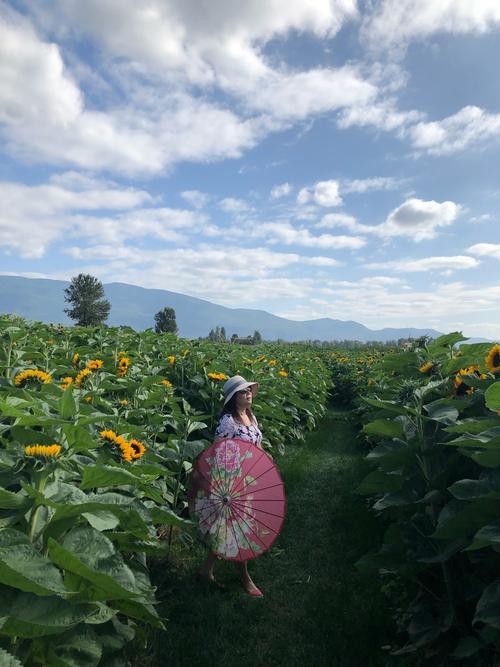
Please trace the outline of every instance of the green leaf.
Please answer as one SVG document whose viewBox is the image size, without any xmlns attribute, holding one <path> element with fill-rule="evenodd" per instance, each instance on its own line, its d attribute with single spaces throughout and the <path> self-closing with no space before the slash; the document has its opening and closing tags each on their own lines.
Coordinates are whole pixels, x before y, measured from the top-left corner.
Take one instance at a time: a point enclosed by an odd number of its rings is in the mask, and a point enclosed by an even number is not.
<svg viewBox="0 0 500 667">
<path fill-rule="evenodd" d="M 483 527 L 478 531 L 474 537 L 475 541 L 485 543 L 489 545 L 494 544 L 500 544 L 500 519 L 499 521 L 493 522 Z"/>
<path fill-rule="evenodd" d="M 59 409 L 61 416 L 65 419 L 69 419 L 75 416 L 77 410 L 75 401 L 71 387 L 67 389 L 63 390 L 63 393 L 59 403 Z"/>
<path fill-rule="evenodd" d="M 51 642 L 49 649 L 49 658 L 51 667 L 97 667 L 102 656 L 102 648 L 100 640 L 91 627 L 85 626 L 82 628 L 78 628 L 57 638 L 56 642 Z"/>
<path fill-rule="evenodd" d="M 393 438 L 402 437 L 404 432 L 403 426 L 401 422 L 390 419 L 378 419 L 364 425 L 363 430 L 366 433 L 370 435 L 378 435 Z"/>
<path fill-rule="evenodd" d="M 484 645 L 477 639 L 473 636 L 468 636 L 460 639 L 460 640 L 452 655 L 455 659 L 462 659 L 469 658 L 484 648 Z"/>
<path fill-rule="evenodd" d="M 63 583 L 61 572 L 52 564 L 50 560 L 38 553 L 25 534 L 9 528 L 0 531 L 0 583 L 28 592 L 43 596 L 53 595 L 55 593 L 63 595 L 69 593 Z"/>
<path fill-rule="evenodd" d="M 153 605 L 139 602 L 135 600 L 117 600 L 113 605 L 123 613 L 133 618 L 147 622 L 152 626 L 160 629 L 164 629 L 164 626 L 157 613 Z"/>
<path fill-rule="evenodd" d="M 482 478 L 477 480 L 467 479 L 460 480 L 451 485 L 448 489 L 453 496 L 460 500 L 468 500 L 476 498 L 487 497 L 494 499 L 500 498 L 500 471 L 495 470 L 490 472 Z"/>
<path fill-rule="evenodd" d="M 118 517 L 112 513 L 106 510 L 99 510 L 101 511 L 88 512 L 81 514 L 89 523 L 92 527 L 99 531 L 112 530 L 116 528 L 120 523 L 120 521 Z"/>
<path fill-rule="evenodd" d="M 481 498 L 466 502 L 453 499 L 444 507 L 439 516 L 437 528 L 433 536 L 439 539 L 452 539 L 470 536 L 474 534 L 483 526 L 497 519 L 499 515 L 499 510 L 491 500 L 487 498 Z"/>
<path fill-rule="evenodd" d="M 473 623 L 481 622 L 496 628 L 500 628 L 500 579 L 498 579 L 485 588 L 477 605 Z"/>
<path fill-rule="evenodd" d="M 113 544 L 104 534 L 90 527 L 78 527 L 65 536 L 62 546 L 50 537 L 48 542 L 49 554 L 53 561 L 65 570 L 71 572 L 92 583 L 95 587 L 96 599 L 120 599 L 134 597 L 139 595 L 133 572 L 125 564 L 121 555 L 117 553 Z"/>
<path fill-rule="evenodd" d="M 485 402 L 487 407 L 491 410 L 495 411 L 500 410 L 500 381 L 498 381 L 493 384 L 489 386 L 485 393 Z"/>
<path fill-rule="evenodd" d="M 445 431 L 452 433 L 464 433 L 477 434 L 486 431 L 486 430 L 500 426 L 500 418 L 469 418 L 461 421 L 455 425 L 444 428 Z"/>
<path fill-rule="evenodd" d="M 155 525 L 171 525 L 181 527 L 187 527 L 193 525 L 192 522 L 181 517 L 176 514 L 171 510 L 165 508 L 155 507 L 150 510 L 152 520 Z"/>
<path fill-rule="evenodd" d="M 440 336 L 432 342 L 429 346 L 429 350 L 431 354 L 436 348 L 449 347 L 453 347 L 456 343 L 468 340 L 461 332 L 454 332 Z"/>
<path fill-rule="evenodd" d="M 19 493 L 14 493 L 0 487 L 0 509 L 19 509 L 26 508 L 29 504 L 29 500 L 26 496 Z"/>
<path fill-rule="evenodd" d="M 80 485 L 80 489 L 85 490 L 91 488 L 99 488 L 111 486 L 128 485 L 137 486 L 138 480 L 136 476 L 124 468 L 106 465 L 88 465 L 84 467 L 82 481 Z"/>
<path fill-rule="evenodd" d="M 6 651 L 0 647 L 0 667 L 23 667 L 22 663 L 16 658 Z"/>
<path fill-rule="evenodd" d="M 12 594 L 4 594 L 0 600 L 0 616 L 4 620 L 1 630 L 2 634 L 19 637 L 30 638 L 58 634 L 72 627 L 85 620 L 93 612 L 93 606 L 86 604 L 72 604 L 57 596 L 43 597 L 28 593 L 15 593 L 12 588 Z"/>
<path fill-rule="evenodd" d="M 452 424 L 457 420 L 459 413 L 457 409 L 451 405 L 447 399 L 440 399 L 425 405 L 424 407 L 430 419 L 448 425 Z"/>
<path fill-rule="evenodd" d="M 402 486 L 403 480 L 402 476 L 398 474 L 388 474 L 379 470 L 375 470 L 368 474 L 357 488 L 357 492 L 364 495 L 383 493 L 400 490 Z"/>
</svg>

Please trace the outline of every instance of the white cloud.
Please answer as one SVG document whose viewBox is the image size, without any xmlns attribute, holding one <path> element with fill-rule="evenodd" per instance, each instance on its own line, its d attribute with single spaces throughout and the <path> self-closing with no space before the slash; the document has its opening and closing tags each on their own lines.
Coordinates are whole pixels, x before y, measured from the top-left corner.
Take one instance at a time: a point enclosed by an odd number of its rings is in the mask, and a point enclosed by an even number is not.
<svg viewBox="0 0 500 667">
<path fill-rule="evenodd" d="M 86 33 L 104 47 L 110 55 L 129 60 L 143 71 L 154 71 L 173 80 L 180 78 L 197 85 L 211 85 L 215 82 L 223 86 L 240 86 L 259 78 L 269 70 L 261 46 L 275 37 L 285 36 L 291 31 L 307 32 L 321 38 L 333 37 L 345 22 L 357 16 L 356 0 L 249 0 L 244 3 L 234 3 L 229 0 L 213 0 L 209 3 L 201 3 L 196 0 L 150 0 L 146 6 L 131 0 L 122 0 L 118 4 L 112 0 L 87 0 L 84 5 L 76 0 L 60 0 L 51 8 L 36 8 L 40 21 L 55 31 L 71 29 Z"/>
<path fill-rule="evenodd" d="M 342 199 L 339 193 L 339 184 L 337 180 L 320 181 L 311 187 L 306 187 L 301 189 L 297 197 L 297 203 L 304 204 L 312 202 L 323 207 L 335 207 L 342 204 Z"/>
<path fill-rule="evenodd" d="M 408 290 L 405 285 L 392 287 L 388 285 L 372 284 L 370 280 L 351 282 L 343 285 L 334 280 L 324 281 L 324 288 L 316 290 L 316 295 L 323 294 L 328 296 L 329 306 L 315 311 L 315 316 L 360 321 L 371 328 L 394 327 L 400 328 L 431 327 L 443 332 L 450 331 L 450 322 L 458 318 L 462 321 L 464 329 L 468 326 L 464 321 L 464 314 L 474 313 L 475 334 L 479 336 L 492 335 L 489 324 L 496 319 L 497 323 L 496 335 L 498 338 L 498 323 L 500 315 L 500 286 L 483 284 L 476 287 L 462 282 L 455 282 L 436 284 L 430 289 L 425 288 Z M 300 304 L 300 318 L 306 319 L 311 313 L 306 304 Z M 286 312 L 287 317 L 293 317 L 293 310 L 289 308 Z M 284 316 L 284 311 L 280 309 L 279 314 Z M 483 331 L 481 321 L 485 322 Z"/>
<path fill-rule="evenodd" d="M 484 143 L 489 140 L 500 139 L 500 114 L 491 114 L 475 106 L 466 106 L 456 113 L 440 121 L 420 122 L 409 129 L 408 133 L 413 145 L 417 150 L 437 155 L 451 154 L 463 150 L 471 145 Z"/>
<path fill-rule="evenodd" d="M 292 190 L 291 185 L 287 182 L 280 185 L 277 185 L 273 187 L 270 193 L 271 199 L 277 199 L 289 195 Z"/>
<path fill-rule="evenodd" d="M 219 202 L 219 206 L 223 211 L 227 213 L 238 214 L 243 214 L 248 212 L 252 210 L 248 203 L 241 199 L 229 197 L 223 199 Z"/>
<path fill-rule="evenodd" d="M 416 241 L 429 240 L 436 237 L 440 228 L 451 225 L 459 214 L 461 209 L 459 205 L 451 201 L 439 203 L 435 201 L 426 201 L 415 198 L 411 198 L 395 209 L 391 211 L 385 222 L 377 227 L 377 233 L 384 237 L 403 236 L 409 237 Z"/>
<path fill-rule="evenodd" d="M 294 122 L 321 113 L 373 101 L 378 87 L 364 78 L 354 65 L 292 72 L 283 61 L 273 68 L 264 54 L 264 44 L 278 36 L 285 36 L 292 31 L 311 32 L 316 38 L 331 38 L 346 21 L 357 17 L 356 0 L 270 0 L 251 0 L 243 7 L 221 0 L 205 5 L 186 0 L 151 0 L 146 8 L 130 0 L 117 3 L 112 0 L 89 0 L 84 6 L 73 0 L 42 6 L 34 4 L 29 8 L 41 32 L 69 44 L 68 36 L 95 41 L 104 48 L 102 74 L 95 72 L 91 81 L 75 54 L 67 55 L 73 72 L 92 87 L 98 77 L 100 90 L 106 90 L 107 109 L 94 103 L 91 108 L 65 66 L 58 46 L 37 35 L 26 19 L 13 11 L 5 11 L 2 26 L 3 65 L 0 69 L 0 97 L 5 112 L 0 117 L 10 152 L 22 159 L 89 169 L 105 169 L 130 175 L 159 173 L 180 161 L 205 161 L 238 157 L 271 132 L 289 128 Z M 240 111 L 233 111 L 209 96 L 219 89 L 236 97 Z M 206 95 L 198 96 L 200 86 Z"/>
<path fill-rule="evenodd" d="M 248 108 L 270 114 L 280 120 L 296 120 L 333 110 L 367 104 L 373 101 L 377 93 L 377 88 L 363 78 L 357 69 L 351 66 L 346 66 L 336 69 L 318 69 L 295 73 L 270 72 L 258 82 L 246 82 L 239 92 L 244 96 Z"/>
<path fill-rule="evenodd" d="M 316 236 L 312 235 L 308 229 L 298 229 L 294 227 L 287 222 L 270 222 L 268 223 L 261 223 L 253 232 L 254 237 L 265 236 L 272 243 L 283 243 L 286 245 L 297 245 L 305 247 L 312 247 L 330 249 L 348 249 L 355 250 L 363 247 L 366 243 L 364 238 L 351 236 L 323 234 Z"/>
<path fill-rule="evenodd" d="M 142 190 L 120 187 L 116 183 L 97 180 L 70 172 L 53 178 L 52 182 L 43 185 L 31 186 L 10 182 L 0 182 L 0 198 L 2 205 L 0 212 L 0 246 L 12 249 L 23 257 L 34 258 L 43 256 L 49 244 L 64 235 L 68 230 L 74 231 L 70 220 L 75 211 L 120 210 L 131 209 L 154 201 L 150 194 Z"/>
<path fill-rule="evenodd" d="M 196 209 L 200 209 L 205 207 L 208 202 L 210 198 L 208 194 L 197 190 L 189 190 L 181 192 L 181 197 Z"/>
<path fill-rule="evenodd" d="M 480 262 L 472 257 L 464 256 L 444 256 L 428 257 L 415 260 L 410 259 L 390 261 L 382 263 L 376 263 L 368 264 L 366 268 L 373 269 L 385 268 L 401 272 L 422 272 L 440 270 L 450 271 L 471 269 L 479 266 Z"/>
<path fill-rule="evenodd" d="M 418 0 L 381 0 L 373 13 L 366 16 L 362 33 L 362 39 L 367 40 L 370 46 L 377 50 L 384 48 L 399 48 L 402 53 L 407 42 L 413 39 L 423 38 L 439 32 L 462 33 L 484 33 L 500 26 L 500 5 L 497 0 L 475 0 L 471 2 L 467 0 Z"/>
<path fill-rule="evenodd" d="M 386 190 L 391 190 L 396 189 L 406 182 L 405 180 L 392 177 L 372 177 L 374 178 L 356 179 L 342 181 L 341 186 L 341 190 L 343 194 L 352 193 L 364 193 L 369 191 Z"/>
<path fill-rule="evenodd" d="M 473 216 L 468 220 L 473 223 L 477 223 L 486 222 L 490 221 L 494 219 L 492 215 L 487 213 L 488 214 L 483 214 L 475 216 Z"/>
<path fill-rule="evenodd" d="M 48 117 L 61 126 L 73 123 L 80 115 L 82 106 L 82 97 L 78 88 L 64 70 L 63 63 L 57 46 L 39 40 L 28 23 L 18 15 L 0 6 L 0 122 L 19 127 L 27 123 L 39 123 Z"/>
<path fill-rule="evenodd" d="M 373 126 L 380 130 L 389 131 L 397 131 L 401 132 L 408 126 L 424 118 L 424 114 L 415 110 L 402 111 L 397 108 L 397 101 L 393 98 L 379 100 L 367 105 L 360 104 L 354 105 L 341 111 L 338 115 L 337 120 L 337 124 L 339 128 L 344 129 L 354 126 Z"/>
<path fill-rule="evenodd" d="M 343 227 L 347 228 L 351 230 L 356 229 L 358 225 L 357 221 L 355 217 L 351 215 L 343 213 L 332 213 L 324 216 L 323 217 L 320 222 L 315 224 L 315 228 L 330 228 Z"/>
<path fill-rule="evenodd" d="M 84 247 L 75 246 L 67 249 L 68 254 L 81 262 L 80 268 L 97 276 L 104 281 L 120 281 L 147 287 L 165 289 L 208 299 L 213 302 L 242 307 L 259 306 L 265 300 L 274 300 L 277 304 L 284 298 L 309 298 L 315 295 L 316 281 L 310 277 L 287 277 L 287 269 L 309 265 L 314 268 L 335 267 L 339 263 L 331 258 L 319 256 L 305 257 L 295 253 L 274 252 L 266 248 L 240 248 L 236 254 L 231 248 L 202 244 L 194 248 L 148 250 L 118 243 Z"/>
<path fill-rule="evenodd" d="M 500 260 L 500 244 L 484 243 L 480 243 L 471 246 L 467 248 L 467 252 L 476 255 L 483 257 L 489 257 Z"/>
</svg>

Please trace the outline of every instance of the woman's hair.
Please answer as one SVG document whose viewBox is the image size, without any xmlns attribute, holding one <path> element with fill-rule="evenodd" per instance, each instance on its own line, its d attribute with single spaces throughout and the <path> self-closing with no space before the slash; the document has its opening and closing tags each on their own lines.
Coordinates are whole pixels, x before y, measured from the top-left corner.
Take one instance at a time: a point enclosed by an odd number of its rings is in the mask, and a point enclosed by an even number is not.
<svg viewBox="0 0 500 667">
<path fill-rule="evenodd" d="M 240 421 L 236 406 L 237 394 L 235 393 L 227 403 L 223 407 L 219 415 L 219 419 L 225 414 L 231 414 L 235 420 Z M 252 421 L 254 419 L 254 415 L 251 408 L 246 408 L 246 413 Z"/>
</svg>

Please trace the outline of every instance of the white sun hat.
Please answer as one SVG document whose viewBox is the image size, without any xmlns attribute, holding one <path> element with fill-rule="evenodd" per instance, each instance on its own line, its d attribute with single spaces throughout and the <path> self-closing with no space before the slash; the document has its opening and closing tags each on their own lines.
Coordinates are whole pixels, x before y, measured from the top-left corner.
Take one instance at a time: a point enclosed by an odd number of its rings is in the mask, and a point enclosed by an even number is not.
<svg viewBox="0 0 500 667">
<path fill-rule="evenodd" d="M 224 395 L 224 405 L 226 405 L 236 392 L 250 387 L 252 392 L 252 396 L 255 396 L 258 390 L 259 386 L 258 382 L 250 382 L 246 381 L 243 377 L 239 375 L 235 375 L 228 379 L 225 383 L 223 387 Z"/>
</svg>

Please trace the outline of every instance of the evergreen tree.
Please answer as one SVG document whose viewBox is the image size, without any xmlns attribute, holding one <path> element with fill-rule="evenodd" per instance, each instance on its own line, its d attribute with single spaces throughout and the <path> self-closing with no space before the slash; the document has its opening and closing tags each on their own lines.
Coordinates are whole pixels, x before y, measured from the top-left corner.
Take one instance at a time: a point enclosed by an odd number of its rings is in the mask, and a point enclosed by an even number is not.
<svg viewBox="0 0 500 667">
<path fill-rule="evenodd" d="M 221 340 L 222 342 L 226 342 L 226 333 L 225 328 L 226 327 L 222 326 L 220 331 L 221 335 Z"/>
<path fill-rule="evenodd" d="M 110 302 L 104 298 L 105 294 L 102 283 L 96 278 L 88 274 L 78 274 L 78 276 L 72 278 L 69 287 L 64 289 L 65 299 L 71 306 L 70 308 L 65 308 L 64 311 L 71 319 L 75 320 L 78 326 L 94 326 L 102 324 L 108 318 L 111 307 Z"/>
<path fill-rule="evenodd" d="M 258 344 L 262 342 L 262 337 L 259 331 L 257 330 L 255 330 L 253 336 L 253 342 L 254 344 Z"/>
<path fill-rule="evenodd" d="M 208 338 L 211 341 L 215 341 L 215 334 L 214 329 L 211 329 L 209 333 Z"/>
<path fill-rule="evenodd" d="M 177 334 L 178 330 L 176 320 L 175 310 L 170 307 L 165 307 L 156 313 L 154 317 L 155 321 L 155 333 L 172 333 Z"/>
</svg>

